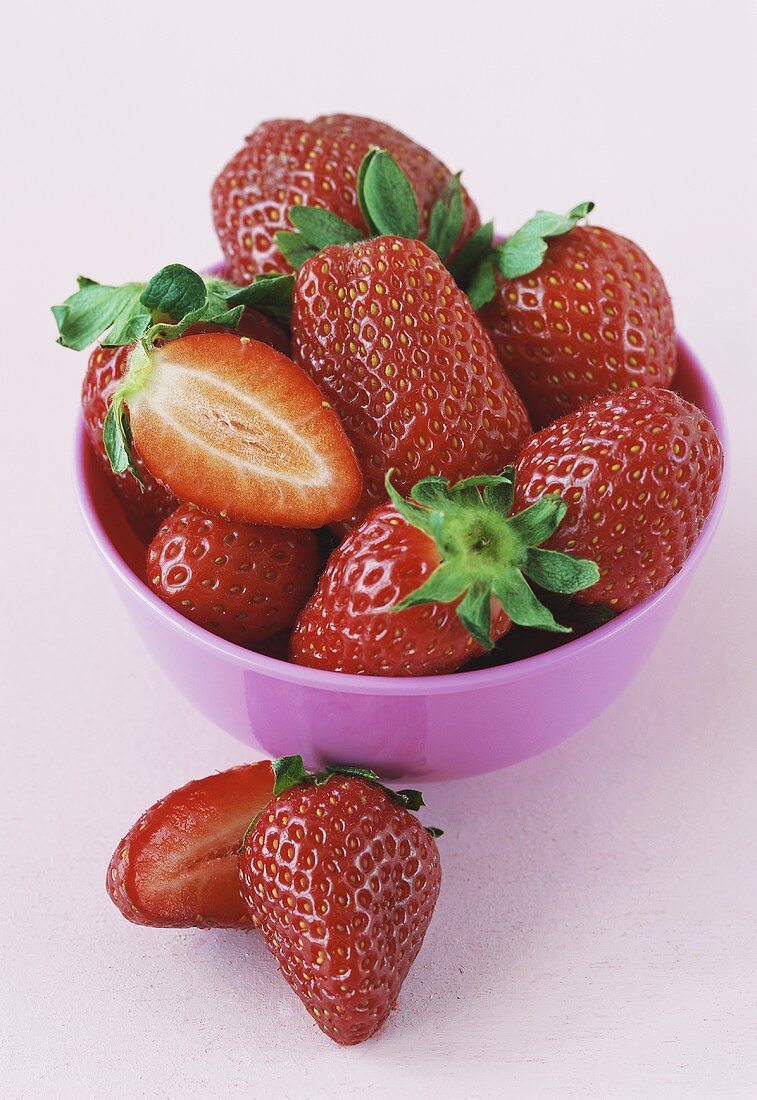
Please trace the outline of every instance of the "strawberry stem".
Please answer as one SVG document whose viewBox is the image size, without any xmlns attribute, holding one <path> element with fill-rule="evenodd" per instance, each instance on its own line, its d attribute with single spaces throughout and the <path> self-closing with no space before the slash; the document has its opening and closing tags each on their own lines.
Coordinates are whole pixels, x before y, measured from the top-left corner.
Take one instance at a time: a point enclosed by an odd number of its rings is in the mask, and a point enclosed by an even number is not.
<svg viewBox="0 0 757 1100">
<path fill-rule="evenodd" d="M 600 577 L 596 563 L 559 552 L 536 548 L 551 537 L 567 513 L 567 504 L 557 495 L 548 494 L 521 512 L 510 516 L 515 486 L 515 467 L 507 466 L 502 474 L 467 478 L 453 486 L 442 477 L 424 478 L 411 489 L 411 499 L 405 500 L 391 484 L 392 470 L 386 475 L 386 486 L 391 502 L 406 521 L 424 532 L 435 542 L 441 560 L 439 566 L 421 586 L 406 596 L 393 608 L 394 613 L 431 602 L 448 603 L 460 600 L 455 612 L 466 629 L 487 652 L 494 646 L 491 637 L 492 600 L 497 600 L 510 619 L 518 625 L 569 634 L 571 629 L 557 622 L 549 609 L 540 602 L 526 578 L 550 592 L 571 594 L 594 585 Z"/>
</svg>

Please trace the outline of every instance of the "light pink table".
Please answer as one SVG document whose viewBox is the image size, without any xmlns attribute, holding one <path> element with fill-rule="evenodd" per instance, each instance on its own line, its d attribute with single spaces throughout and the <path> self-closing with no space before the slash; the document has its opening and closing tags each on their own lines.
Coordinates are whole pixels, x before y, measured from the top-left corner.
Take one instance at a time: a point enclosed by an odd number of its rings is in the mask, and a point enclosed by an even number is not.
<svg viewBox="0 0 757 1100">
<path fill-rule="evenodd" d="M 0 1094 L 8 1098 L 279 1097 L 307 1100 L 401 1096 L 424 1098 L 753 1098 L 756 1094 L 757 720 L 755 549 L 755 188 L 748 5 L 634 4 L 468 6 L 454 18 L 437 5 L 383 4 L 380 14 L 342 3 L 287 12 L 232 1 L 223 11 L 190 4 L 85 5 L 77 0 L 64 6 L 18 7 L 3 54 L 7 211 L 2 267 L 7 281 L 0 410 L 3 456 L 0 864 Z M 74 511 L 68 465 L 80 369 L 75 354 L 56 350 L 46 305 L 68 294 L 78 271 L 112 282 L 148 274 L 168 260 L 203 261 L 215 254 L 206 196 L 212 171 L 258 118 L 343 107 L 384 115 L 423 138 L 465 174 L 484 211 L 514 225 L 538 205 L 561 208 L 594 197 L 598 218 L 637 237 L 659 261 L 673 292 L 682 329 L 713 372 L 730 413 L 735 478 L 723 527 L 652 663 L 612 710 L 567 744 L 508 772 L 426 791 L 435 822 L 443 827 L 444 893 L 428 941 L 406 985 L 400 1009 L 377 1041 L 347 1052 L 329 1045 L 303 1016 L 253 934 L 143 931 L 122 921 L 102 890 L 106 860 L 122 832 L 149 802 L 188 778 L 241 761 L 244 750 L 190 711 L 142 652 Z M 264 46 L 273 32 L 287 69 Z"/>
</svg>

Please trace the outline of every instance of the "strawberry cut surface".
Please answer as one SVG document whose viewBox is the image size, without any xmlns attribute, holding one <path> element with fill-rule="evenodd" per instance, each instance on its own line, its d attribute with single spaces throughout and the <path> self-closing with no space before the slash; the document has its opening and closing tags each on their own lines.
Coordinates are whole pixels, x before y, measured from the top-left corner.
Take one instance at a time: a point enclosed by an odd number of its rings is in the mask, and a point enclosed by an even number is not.
<svg viewBox="0 0 757 1100">
<path fill-rule="evenodd" d="M 272 797 L 274 778 L 270 762 L 239 766 L 190 783 L 166 796 L 145 812 L 119 844 L 109 865 L 106 881 L 107 892 L 122 914 L 133 923 L 159 927 L 248 927 L 253 923 L 240 895 L 237 866 L 239 848 L 250 822 Z"/>
<path fill-rule="evenodd" d="M 362 480 L 354 453 L 338 419 L 312 381 L 284 355 L 259 342 L 223 333 L 184 337 L 152 349 L 146 357 L 144 375 L 127 400 L 134 443 L 150 472 L 180 499 L 243 522 L 314 528 L 346 518 L 359 500 Z"/>
</svg>

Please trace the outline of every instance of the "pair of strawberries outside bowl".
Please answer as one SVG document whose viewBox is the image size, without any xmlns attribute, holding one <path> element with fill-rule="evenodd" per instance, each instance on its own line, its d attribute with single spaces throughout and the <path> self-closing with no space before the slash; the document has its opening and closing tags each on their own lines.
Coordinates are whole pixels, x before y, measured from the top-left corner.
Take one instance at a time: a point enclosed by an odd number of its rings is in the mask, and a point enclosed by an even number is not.
<svg viewBox="0 0 757 1100">
<path fill-rule="evenodd" d="M 430 153 L 385 124 L 342 114 L 305 122 L 279 120 L 259 126 L 214 182 L 212 210 L 226 262 L 202 274 L 173 263 L 146 281 L 111 287 L 80 277 L 78 291 L 53 310 L 63 345 L 80 351 L 96 343 L 85 374 L 76 455 L 77 489 L 88 528 L 149 651 L 198 709 L 253 748 L 275 759 L 199 779 L 156 802 L 121 840 L 107 872 L 108 894 L 128 920 L 152 926 L 257 928 L 316 1024 L 336 1043 L 361 1043 L 385 1023 L 424 938 L 442 882 L 436 830 L 420 826 L 420 793 L 386 788 L 379 779 L 465 777 L 512 764 L 559 742 L 598 715 L 634 676 L 659 639 L 715 529 L 725 501 L 724 424 L 719 402 L 705 371 L 675 332 L 671 301 L 658 270 L 636 244 L 588 222 L 590 202 L 563 216 L 540 211 L 507 239 L 497 239 L 457 177 Z"/>
</svg>

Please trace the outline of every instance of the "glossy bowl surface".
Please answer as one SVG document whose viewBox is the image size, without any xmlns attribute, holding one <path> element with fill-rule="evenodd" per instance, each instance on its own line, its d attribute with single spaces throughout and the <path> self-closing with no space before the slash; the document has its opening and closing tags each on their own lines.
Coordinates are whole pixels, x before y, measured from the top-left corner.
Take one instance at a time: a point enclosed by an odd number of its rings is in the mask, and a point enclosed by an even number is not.
<svg viewBox="0 0 757 1100">
<path fill-rule="evenodd" d="M 684 343 L 679 343 L 679 362 L 674 387 L 709 414 L 726 448 L 726 471 L 715 506 L 687 563 L 666 588 L 606 625 L 555 650 L 505 666 L 436 677 L 405 679 L 354 676 L 298 667 L 226 642 L 188 621 L 160 601 L 144 583 L 144 551 L 131 532 L 91 452 L 81 424 L 76 437 L 75 476 L 77 494 L 87 528 L 148 651 L 178 689 L 207 717 L 256 751 L 272 757 L 300 753 L 309 765 L 343 761 L 371 767 L 387 778 L 444 779 L 476 775 L 517 763 L 566 739 L 601 713 L 629 684 L 653 650 L 677 606 L 718 525 L 725 502 L 728 458 L 723 415 L 718 397 L 704 369 Z"/>
</svg>

